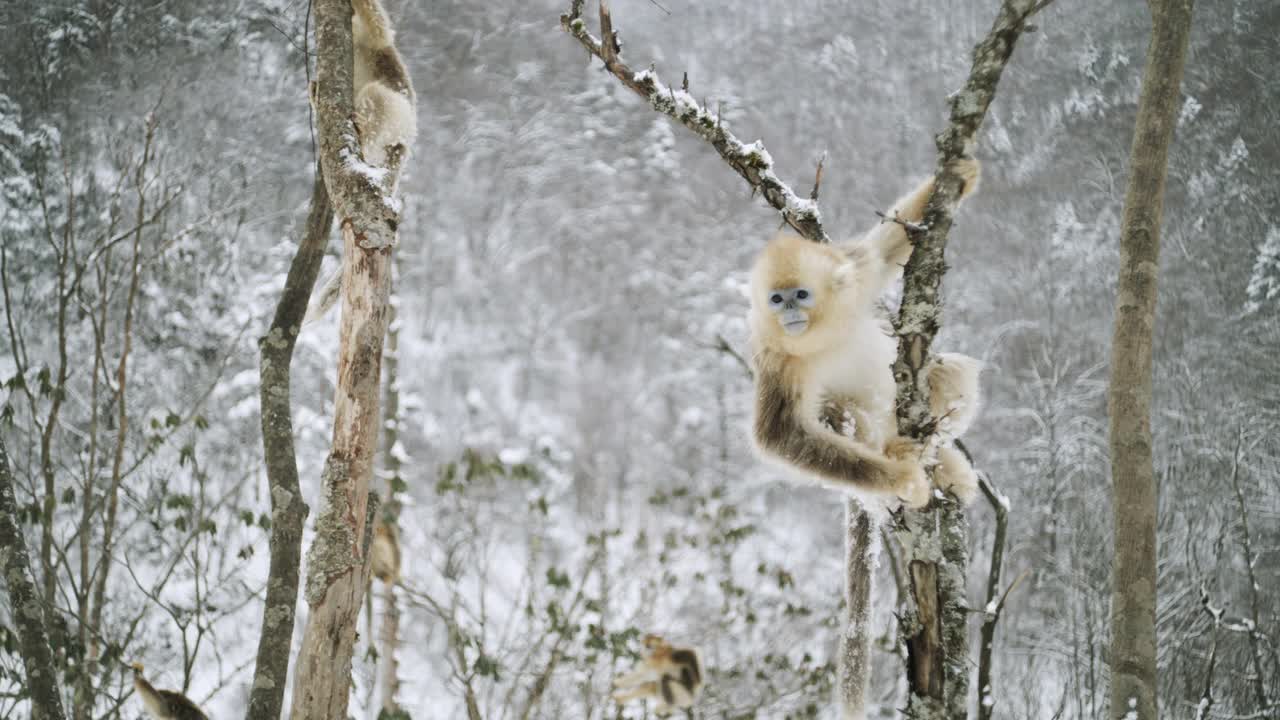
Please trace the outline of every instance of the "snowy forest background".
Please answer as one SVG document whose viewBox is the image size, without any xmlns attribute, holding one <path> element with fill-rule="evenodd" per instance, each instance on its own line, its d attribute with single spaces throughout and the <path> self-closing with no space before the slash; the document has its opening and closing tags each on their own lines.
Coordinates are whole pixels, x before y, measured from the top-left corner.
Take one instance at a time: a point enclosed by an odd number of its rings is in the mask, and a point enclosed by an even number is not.
<svg viewBox="0 0 1280 720">
<path fill-rule="evenodd" d="M 483 718 L 642 717 L 607 701 L 610 677 L 633 660 L 639 632 L 656 631 L 700 647 L 710 675 L 698 717 L 830 717 L 834 653 L 842 605 L 843 503 L 828 491 L 794 484 L 754 459 L 745 440 L 751 382 L 735 352 L 745 352 L 746 268 L 779 221 L 702 142 L 670 124 L 605 73 L 557 25 L 568 2 L 388 2 L 419 97 L 419 143 L 406 166 L 397 291 L 404 568 L 400 701 L 415 719 L 465 717 L 468 692 Z M 58 0 L 0 5 L 0 232 L 4 262 L 0 435 L 10 452 L 40 590 L 58 609 L 53 641 L 75 717 L 140 717 L 123 662 L 144 661 L 156 685 L 184 690 L 214 717 L 237 717 L 246 705 L 266 574 L 267 498 L 258 415 L 257 339 L 268 325 L 306 210 L 314 167 L 303 54 L 305 1 Z M 1142 2 L 1057 2 L 1020 44 L 982 133 L 983 186 L 953 228 L 942 346 L 984 359 L 986 406 L 968 447 L 1012 505 L 1005 578 L 1027 575 L 1010 596 L 996 639 L 995 718 L 1098 718 L 1106 707 L 1111 555 L 1105 392 L 1123 182 L 1148 23 Z M 1154 423 L 1160 496 L 1160 683 L 1165 716 L 1190 717 L 1204 687 L 1210 646 L 1217 644 L 1214 718 L 1275 718 L 1280 696 L 1280 95 L 1280 5 L 1268 0 L 1198 1 L 1169 176 L 1156 350 Z M 745 140 L 763 138 L 786 180 L 806 189 L 824 149 L 824 224 L 841 237 L 858 232 L 935 162 L 931 138 L 997 5 L 988 0 L 705 2 L 614 0 L 628 59 L 689 80 Z M 294 363 L 293 390 L 303 491 L 314 494 L 330 433 L 337 313 L 305 330 Z M 892 620 L 897 594 L 891 556 L 877 576 L 874 699 L 880 717 L 893 717 L 904 688 Z M 8 601 L 0 605 L 0 718 L 28 716 Z M 991 509 L 981 500 L 972 507 L 971 601 L 979 607 L 991 543 Z M 372 719 L 377 658 L 361 630 L 352 714 Z M 87 666 L 89 645 L 113 662 Z M 1203 603 L 1226 613 L 1216 629 Z"/>
</svg>

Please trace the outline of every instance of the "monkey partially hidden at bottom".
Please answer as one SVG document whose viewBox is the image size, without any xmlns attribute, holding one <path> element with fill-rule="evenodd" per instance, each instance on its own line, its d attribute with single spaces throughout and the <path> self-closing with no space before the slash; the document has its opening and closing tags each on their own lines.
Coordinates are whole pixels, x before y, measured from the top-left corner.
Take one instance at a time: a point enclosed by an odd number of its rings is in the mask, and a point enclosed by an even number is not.
<svg viewBox="0 0 1280 720">
<path fill-rule="evenodd" d="M 649 634 L 642 639 L 646 652 L 635 669 L 616 678 L 613 683 L 616 688 L 612 695 L 616 702 L 622 703 L 641 698 L 655 698 L 657 702 L 655 712 L 660 716 L 668 715 L 676 708 L 689 708 L 694 704 L 703 687 L 703 671 L 700 657 L 694 648 L 674 647 L 660 636 Z"/>
<path fill-rule="evenodd" d="M 389 18 L 379 0 L 352 0 L 353 86 L 356 129 L 364 162 L 371 165 L 384 168 L 393 153 L 401 160 L 416 137 L 416 97 L 407 68 L 394 43 L 395 37 Z M 324 315 L 337 301 L 340 295 L 342 274 L 340 267 L 326 279 L 304 321 L 310 322 Z"/>
<path fill-rule="evenodd" d="M 142 674 L 144 668 L 141 663 L 132 663 L 134 688 L 141 698 L 148 713 L 155 720 L 209 720 L 197 705 L 179 692 L 167 690 L 157 690 L 148 682 Z"/>
<path fill-rule="evenodd" d="M 881 293 L 900 276 L 913 248 L 907 231 L 900 222 L 884 221 L 858 240 L 844 246 L 815 243 L 793 235 L 779 235 L 760 253 L 751 275 L 750 315 L 756 395 L 753 436 L 759 451 L 834 487 L 920 508 L 932 495 L 923 464 L 936 460 L 935 482 L 967 504 L 976 494 L 977 478 L 965 455 L 945 441 L 963 434 L 977 414 L 980 362 L 964 355 L 939 353 L 926 369 L 931 409 L 943 441 L 933 458 L 927 458 L 924 446 L 897 434 L 895 414 L 895 384 L 891 369 L 898 344 L 877 306 Z M 916 224 L 921 220 L 935 181 L 931 178 L 896 203 L 887 217 Z M 981 168 L 975 159 L 965 158 L 959 169 L 964 181 L 962 199 L 975 190 Z"/>
</svg>

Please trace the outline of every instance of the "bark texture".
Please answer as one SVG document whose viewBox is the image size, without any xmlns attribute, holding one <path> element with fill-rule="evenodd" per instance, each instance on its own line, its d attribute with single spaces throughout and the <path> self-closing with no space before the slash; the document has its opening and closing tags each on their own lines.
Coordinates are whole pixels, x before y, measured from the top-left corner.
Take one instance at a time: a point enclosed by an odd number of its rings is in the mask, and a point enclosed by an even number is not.
<svg viewBox="0 0 1280 720">
<path fill-rule="evenodd" d="M 996 92 L 1001 75 L 1030 17 L 1047 3 L 1024 0 L 1005 0 L 986 38 L 975 47 L 970 75 L 964 87 L 950 98 L 950 123 L 935 139 L 938 155 L 937 179 L 925 213 L 922 230 L 912 230 L 913 251 L 904 271 L 903 299 L 894 326 L 900 343 L 894 366 L 899 434 L 923 440 L 933 432 L 925 372 L 932 342 L 940 327 L 940 286 L 946 267 L 944 249 L 964 180 L 954 171 L 956 162 L 972 152 L 976 136 Z M 909 691 L 908 718 L 966 718 L 969 686 L 968 603 L 964 592 L 968 566 L 968 523 L 962 507 L 954 498 L 938 496 L 924 510 L 904 512 L 897 529 L 906 552 L 905 562 L 909 570 L 911 600 L 902 621 L 907 646 Z"/>
<path fill-rule="evenodd" d="M 253 681 L 245 720 L 274 720 L 279 717 L 283 701 L 295 619 L 300 571 L 302 533 L 309 510 L 303 501 L 298 475 L 291 417 L 290 368 L 293 351 L 316 280 L 334 217 L 321 169 L 317 165 L 312 198 L 303 238 L 291 263 L 284 289 L 267 335 L 260 339 L 260 402 L 264 452 L 272 506 L 269 576 Z"/>
<path fill-rule="evenodd" d="M 380 377 L 384 339 L 388 323 L 392 251 L 399 222 L 398 205 L 392 198 L 399 158 L 392 158 L 390 169 L 372 168 L 361 161 L 353 120 L 351 6 L 347 0 L 319 0 L 315 3 L 317 48 L 317 77 L 314 94 L 323 173 L 343 237 L 343 297 L 332 447 L 324 466 L 315 540 L 308 551 L 305 590 L 309 610 L 302 647 L 297 659 L 292 704 L 293 718 L 342 720 L 346 718 L 357 620 L 369 573 L 373 521 L 370 489 L 380 416 Z"/>
<path fill-rule="evenodd" d="M 63 709 L 51 647 L 44 623 L 44 605 L 31 575 L 30 559 L 24 538 L 17 521 L 17 504 L 12 473 L 6 448 L 0 438 L 0 566 L 9 595 L 13 617 L 19 636 L 19 649 L 26 673 L 32 708 L 32 720 L 61 720 L 66 717 Z"/>
<path fill-rule="evenodd" d="M 1156 303 L 1160 228 L 1169 149 L 1179 108 L 1180 88 L 1191 24 L 1192 0 L 1149 0 L 1153 27 L 1142 79 L 1121 228 L 1119 272 L 1108 397 L 1115 545 L 1113 568 L 1110 717 L 1153 720 L 1157 717 L 1156 672 L 1157 489 L 1154 474 L 1150 417 L 1152 385 L 1152 345 Z"/>
</svg>

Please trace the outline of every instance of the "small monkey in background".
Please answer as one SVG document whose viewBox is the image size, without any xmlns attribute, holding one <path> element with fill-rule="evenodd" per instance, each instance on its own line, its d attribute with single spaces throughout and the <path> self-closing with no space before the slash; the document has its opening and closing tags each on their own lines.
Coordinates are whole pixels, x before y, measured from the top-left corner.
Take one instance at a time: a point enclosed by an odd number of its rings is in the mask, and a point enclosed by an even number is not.
<svg viewBox="0 0 1280 720">
<path fill-rule="evenodd" d="M 155 720 L 209 720 L 196 704 L 180 693 L 168 690 L 157 690 L 141 675 L 145 667 L 140 663 L 131 664 L 133 671 L 133 685 L 143 702 L 148 714 Z"/>
<path fill-rule="evenodd" d="M 406 65 L 394 44 L 394 31 L 387 15 L 379 0 L 352 0 L 353 86 L 356 128 L 364 161 L 371 166 L 385 167 L 393 155 L 400 161 L 407 152 L 417 135 L 416 118 L 416 97 Z M 306 324 L 324 315 L 340 298 L 342 272 L 340 266 L 323 283 L 304 320 Z"/>
<path fill-rule="evenodd" d="M 611 697 L 619 704 L 644 697 L 657 699 L 656 713 L 660 716 L 668 715 L 676 708 L 687 708 L 692 707 L 704 685 L 702 665 L 697 651 L 692 648 L 673 647 L 660 636 L 649 634 L 642 640 L 646 651 L 638 666 L 630 672 L 615 678 L 613 683 L 616 688 Z"/>
<path fill-rule="evenodd" d="M 385 522 L 378 522 L 375 528 L 372 549 L 372 558 L 371 573 L 373 577 L 388 585 L 394 585 L 400 579 L 401 553 L 396 530 Z"/>
<path fill-rule="evenodd" d="M 896 433 L 895 384 L 891 369 L 897 353 L 897 341 L 875 307 L 883 291 L 900 276 L 913 248 L 906 228 L 899 222 L 885 221 L 857 241 L 843 246 L 815 243 L 793 235 L 779 235 L 760 254 L 751 273 L 749 322 L 752 338 L 756 396 L 753 435 L 756 447 L 765 454 L 837 488 L 902 500 L 909 507 L 924 506 L 932 493 L 923 466 L 925 447 Z M 960 354 L 937 354 L 925 371 L 930 391 L 930 406 L 945 444 L 937 448 L 935 482 L 967 503 L 975 496 L 977 476 L 961 452 L 944 441 L 959 436 L 970 426 L 977 412 L 980 362 Z M 889 216 L 904 222 L 920 222 L 934 183 L 932 177 L 896 203 Z M 963 199 L 975 190 L 981 168 L 975 159 L 962 160 Z M 828 427 L 824 420 L 838 419 L 837 427 L 852 425 L 852 436 Z"/>
</svg>

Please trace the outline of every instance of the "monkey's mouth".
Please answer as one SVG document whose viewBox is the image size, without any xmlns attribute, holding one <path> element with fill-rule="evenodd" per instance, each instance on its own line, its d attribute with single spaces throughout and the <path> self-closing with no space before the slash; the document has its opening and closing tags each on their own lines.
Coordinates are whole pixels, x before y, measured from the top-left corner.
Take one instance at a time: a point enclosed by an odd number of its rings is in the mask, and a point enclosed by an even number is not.
<svg viewBox="0 0 1280 720">
<path fill-rule="evenodd" d="M 793 319 L 795 320 L 785 321 L 782 324 L 785 333 L 790 336 L 794 336 L 802 333 L 807 329 L 808 323 L 807 319 Z"/>
</svg>

